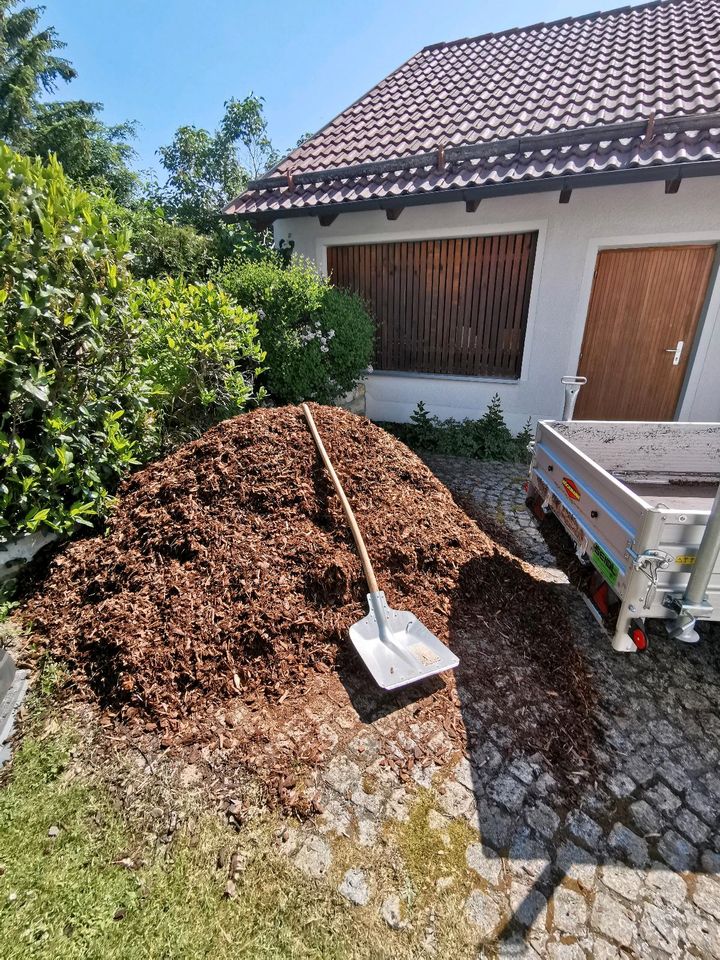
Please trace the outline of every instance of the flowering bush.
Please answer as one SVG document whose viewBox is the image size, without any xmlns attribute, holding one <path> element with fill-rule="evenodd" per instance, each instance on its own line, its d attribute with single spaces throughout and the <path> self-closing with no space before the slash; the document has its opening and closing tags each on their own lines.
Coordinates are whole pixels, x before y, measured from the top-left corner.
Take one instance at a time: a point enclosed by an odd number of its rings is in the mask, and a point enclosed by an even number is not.
<svg viewBox="0 0 720 960">
<path fill-rule="evenodd" d="M 372 358 L 374 325 L 362 301 L 354 294 L 336 289 L 309 262 L 296 258 L 286 267 L 279 258 L 270 257 L 258 262 L 236 261 L 228 265 L 219 276 L 219 282 L 241 305 L 257 314 L 260 343 L 267 356 L 262 380 L 277 403 L 296 403 L 306 399 L 328 404 L 336 402 L 358 383 Z"/>
</svg>

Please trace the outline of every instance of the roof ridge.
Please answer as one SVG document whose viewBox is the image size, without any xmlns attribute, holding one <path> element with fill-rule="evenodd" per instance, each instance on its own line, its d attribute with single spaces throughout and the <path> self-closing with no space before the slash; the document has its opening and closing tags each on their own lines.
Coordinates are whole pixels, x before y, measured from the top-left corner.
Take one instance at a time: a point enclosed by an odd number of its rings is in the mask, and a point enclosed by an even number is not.
<svg viewBox="0 0 720 960">
<path fill-rule="evenodd" d="M 475 36 L 461 38 L 449 41 L 441 41 L 427 45 L 420 50 L 420 54 L 430 51 L 483 41 L 493 38 L 507 36 L 520 33 L 526 33 L 554 27 L 567 23 L 580 22 L 587 20 L 599 20 L 606 17 L 617 16 L 624 13 L 639 11 L 655 7 L 679 5 L 689 0 L 648 0 L 647 2 L 635 5 L 628 4 L 608 10 L 600 10 L 575 16 L 569 16 L 546 22 L 539 22 L 525 26 L 517 26 L 498 31 L 491 31 Z"/>
</svg>

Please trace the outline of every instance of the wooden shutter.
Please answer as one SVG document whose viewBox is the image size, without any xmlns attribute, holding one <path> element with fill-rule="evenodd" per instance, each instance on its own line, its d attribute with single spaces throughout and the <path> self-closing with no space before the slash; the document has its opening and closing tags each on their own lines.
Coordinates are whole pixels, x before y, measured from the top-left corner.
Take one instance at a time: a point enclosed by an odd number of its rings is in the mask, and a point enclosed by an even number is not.
<svg viewBox="0 0 720 960">
<path fill-rule="evenodd" d="M 328 271 L 336 285 L 354 290 L 368 302 L 377 323 L 376 369 L 515 378 L 520 374 L 537 237 L 537 232 L 495 236 L 328 247 L 327 256 Z"/>
</svg>

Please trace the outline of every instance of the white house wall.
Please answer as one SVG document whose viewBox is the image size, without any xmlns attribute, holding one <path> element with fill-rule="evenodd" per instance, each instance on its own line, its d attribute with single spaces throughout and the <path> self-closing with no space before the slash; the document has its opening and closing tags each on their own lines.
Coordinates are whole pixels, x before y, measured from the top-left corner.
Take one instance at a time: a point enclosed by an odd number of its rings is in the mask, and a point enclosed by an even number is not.
<svg viewBox="0 0 720 960">
<path fill-rule="evenodd" d="M 325 271 L 328 245 L 450 237 L 538 230 L 539 234 L 521 377 L 517 381 L 417 374 L 373 373 L 367 380 L 367 415 L 374 419 L 406 421 L 420 399 L 438 417 L 473 418 L 481 415 L 494 393 L 500 393 L 508 424 L 518 430 L 528 418 L 560 417 L 562 406 L 561 376 L 576 373 L 597 251 L 602 248 L 688 242 L 720 242 L 720 178 L 708 177 L 683 181 L 677 194 L 665 195 L 663 182 L 574 190 L 568 204 L 558 204 L 558 191 L 484 200 L 474 213 L 466 213 L 464 203 L 443 203 L 406 208 L 395 222 L 388 221 L 384 211 L 340 214 L 329 227 L 321 227 L 316 217 L 286 219 L 275 224 L 276 238 L 294 239 L 296 253 L 312 259 Z M 708 307 L 696 340 L 694 357 L 676 416 L 681 420 L 720 421 L 720 284 L 713 278 Z"/>
</svg>

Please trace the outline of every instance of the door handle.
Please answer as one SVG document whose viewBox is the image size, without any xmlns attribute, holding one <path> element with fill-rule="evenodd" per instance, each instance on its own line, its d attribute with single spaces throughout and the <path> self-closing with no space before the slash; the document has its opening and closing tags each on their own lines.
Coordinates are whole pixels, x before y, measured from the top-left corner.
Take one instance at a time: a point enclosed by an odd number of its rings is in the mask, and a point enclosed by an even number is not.
<svg viewBox="0 0 720 960">
<path fill-rule="evenodd" d="M 664 352 L 672 353 L 674 354 L 672 363 L 675 365 L 679 365 L 683 350 L 684 346 L 684 340 L 679 340 L 674 348 L 666 348 Z"/>
</svg>

